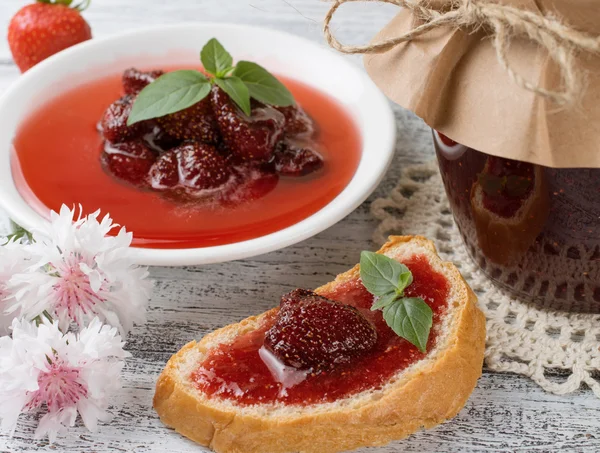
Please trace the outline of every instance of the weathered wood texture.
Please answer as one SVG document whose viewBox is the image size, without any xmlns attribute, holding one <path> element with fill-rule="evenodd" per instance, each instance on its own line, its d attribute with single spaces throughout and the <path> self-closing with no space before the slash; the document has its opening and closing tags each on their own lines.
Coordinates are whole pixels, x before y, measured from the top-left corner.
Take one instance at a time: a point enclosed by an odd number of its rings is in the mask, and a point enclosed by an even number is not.
<svg viewBox="0 0 600 453">
<path fill-rule="evenodd" d="M 0 452 L 54 451 L 59 452 L 199 452 L 204 450 L 161 425 L 151 407 L 154 381 L 170 355 L 191 339 L 200 337 L 211 330 L 267 309 L 276 303 L 280 294 L 294 287 L 317 287 L 355 263 L 361 250 L 372 248 L 371 235 L 377 223 L 369 214 L 369 200 L 343 221 L 312 239 L 280 251 L 243 261 L 200 267 L 168 268 L 151 268 L 156 287 L 150 304 L 147 324 L 136 328 L 128 340 L 128 348 L 133 354 L 125 371 L 125 386 L 116 400 L 121 403 L 113 422 L 94 435 L 79 427 L 51 447 L 44 441 L 32 441 L 34 422 L 33 418 L 22 418 L 14 438 L 0 437 Z M 485 372 L 465 409 L 453 420 L 439 427 L 382 448 L 364 450 L 375 453 L 412 452 L 518 451 L 600 451 L 600 401 L 584 390 L 565 397 L 546 394 L 525 377 Z M 85 14 L 98 37 L 149 25 L 187 21 L 226 21 L 252 24 L 282 29 L 323 43 L 320 23 L 328 4 L 314 0 L 96 0 Z M 430 131 L 409 112 L 395 107 L 399 132 L 396 156 L 388 175 L 370 200 L 387 192 L 394 184 L 403 165 L 433 158 Z M 352 43 L 364 42 L 393 15 L 395 9 L 389 5 L 350 5 L 335 22 L 338 35 Z M 0 41 L 0 92 L 5 89 L 19 76 L 4 39 Z M 0 26 L 5 29 L 12 14 L 26 2 L 19 0 L 1 0 L 0 5 Z"/>
</svg>

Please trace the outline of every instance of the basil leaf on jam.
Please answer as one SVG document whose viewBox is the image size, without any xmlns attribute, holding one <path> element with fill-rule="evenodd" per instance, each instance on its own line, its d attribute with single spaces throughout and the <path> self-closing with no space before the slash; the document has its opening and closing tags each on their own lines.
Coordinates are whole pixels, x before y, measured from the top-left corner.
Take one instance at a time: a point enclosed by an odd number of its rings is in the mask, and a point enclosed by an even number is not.
<svg viewBox="0 0 600 453">
<path fill-rule="evenodd" d="M 251 98 L 263 103 L 276 106 L 289 106 L 295 103 L 293 95 L 279 80 L 258 64 L 247 61 L 241 61 L 234 65 L 232 56 L 217 39 L 211 38 L 201 50 L 200 57 L 205 73 L 195 70 L 186 70 L 170 72 L 160 77 L 143 89 L 136 98 L 127 123 L 131 125 L 141 121 L 160 117 L 186 109 L 199 102 L 209 94 L 212 86 L 217 84 L 247 116 L 251 115 Z"/>
<path fill-rule="evenodd" d="M 426 352 L 426 348 L 429 335 L 432 325 L 433 313 L 430 307 L 420 298 L 415 298 L 401 297 L 383 308 L 383 316 L 385 321 L 396 334 L 405 339 L 414 345 L 422 352 Z"/>
<path fill-rule="evenodd" d="M 238 77 L 230 77 L 225 79 L 215 79 L 215 83 L 231 98 L 246 115 L 250 116 L 251 114 L 250 94 L 248 89 L 244 83 Z"/>
<path fill-rule="evenodd" d="M 259 65 L 255 63 L 247 61 L 239 61 L 232 75 L 239 77 L 248 88 L 251 97 L 263 103 L 283 107 L 293 105 L 295 102 L 293 97 L 289 90 L 276 78 L 265 69 Z"/>
<path fill-rule="evenodd" d="M 397 290 L 402 291 L 406 286 L 409 279 L 406 275 L 411 274 L 406 266 L 384 255 L 368 251 L 362 251 L 360 261 L 360 267 L 361 279 L 363 284 L 371 294 L 378 296 L 382 296 Z M 412 275 L 410 275 L 410 281 L 412 281 Z"/>
<path fill-rule="evenodd" d="M 190 107 L 205 98 L 211 90 L 211 84 L 207 77 L 199 71 L 191 70 L 182 70 L 164 74 L 142 90 L 134 103 L 127 124 L 131 125 L 144 120 L 160 117 L 183 110 Z"/>
<path fill-rule="evenodd" d="M 225 49 L 217 39 L 213 38 L 206 43 L 201 52 L 201 61 L 204 68 L 208 73 L 220 78 L 224 77 L 233 67 L 233 58 Z"/>
<path fill-rule="evenodd" d="M 362 251 L 360 262 L 360 274 L 362 282 L 366 289 L 376 297 L 371 310 L 382 310 L 384 319 L 389 327 L 399 336 L 405 339 L 414 345 L 422 352 L 426 352 L 426 347 L 433 321 L 433 313 L 431 309 L 423 299 L 416 297 L 404 297 L 404 291 L 413 281 L 412 273 L 406 266 L 399 262 L 382 254 L 366 251 Z"/>
<path fill-rule="evenodd" d="M 382 309 L 388 306 L 394 302 L 398 297 L 397 292 L 390 292 L 390 293 L 377 297 L 371 307 L 371 311 L 374 311 Z"/>
</svg>

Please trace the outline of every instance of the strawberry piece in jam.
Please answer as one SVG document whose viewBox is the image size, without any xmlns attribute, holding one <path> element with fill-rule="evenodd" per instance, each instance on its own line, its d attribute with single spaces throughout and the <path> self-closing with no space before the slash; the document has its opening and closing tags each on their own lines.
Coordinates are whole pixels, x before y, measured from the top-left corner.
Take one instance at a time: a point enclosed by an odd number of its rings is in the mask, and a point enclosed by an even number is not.
<svg viewBox="0 0 600 453">
<path fill-rule="evenodd" d="M 280 308 L 274 325 L 266 332 L 264 344 L 281 362 L 288 366 L 298 369 L 327 370 L 343 364 L 349 363 L 354 359 L 361 356 L 373 348 L 377 340 L 377 334 L 373 325 L 354 307 L 330 300 L 311 291 L 296 289 L 282 297 Z"/>
<path fill-rule="evenodd" d="M 179 184 L 178 159 L 176 153 L 173 151 L 169 151 L 160 155 L 152 167 L 149 172 L 149 178 L 150 184 L 153 189 L 161 190 L 175 187 Z"/>
<path fill-rule="evenodd" d="M 243 160 L 248 160 L 266 161 L 270 159 L 277 144 L 283 135 L 285 124 L 285 116 L 275 108 L 253 101 L 251 116 L 245 115 L 236 105 L 226 93 L 216 86 L 212 91 L 211 98 L 213 109 L 224 141 L 230 151 Z"/>
<path fill-rule="evenodd" d="M 131 95 L 137 95 L 141 90 L 164 74 L 164 71 L 160 70 L 148 71 L 147 72 L 141 71 L 135 68 L 130 68 L 125 70 L 122 77 L 122 84 L 125 93 Z"/>
<path fill-rule="evenodd" d="M 156 159 L 156 156 L 142 141 L 138 140 L 129 142 L 113 144 L 106 142 L 102 156 L 102 160 L 106 169 L 116 177 L 135 185 L 144 186 L 147 184 L 147 177 L 149 171 Z"/>
<path fill-rule="evenodd" d="M 372 311 L 373 297 L 357 278 L 338 285 L 334 289 L 318 294 L 327 300 L 355 307 L 374 327 L 377 334 L 375 344 L 369 349 L 343 363 L 315 372 L 308 372 L 302 381 L 288 387 L 277 380 L 268 366 L 261 357 L 262 348 L 267 348 L 265 336 L 278 321 L 279 314 L 268 315 L 259 329 L 240 336 L 229 344 L 223 344 L 209 351 L 203 361 L 190 376 L 198 390 L 214 398 L 233 400 L 240 404 L 275 403 L 306 405 L 334 401 L 367 390 L 378 389 L 397 373 L 425 357 L 415 346 L 397 335 L 388 327 L 380 310 Z M 435 346 L 439 332 L 441 320 L 448 308 L 449 283 L 445 276 L 435 271 L 426 257 L 417 255 L 403 262 L 413 273 L 413 283 L 404 290 L 407 297 L 421 297 L 433 310 L 433 325 L 427 344 L 427 352 L 431 351 Z M 303 349 L 303 343 L 311 346 L 315 340 L 307 336 L 304 342 L 299 337 L 296 343 L 298 350 Z M 329 335 L 342 335 L 336 332 Z"/>
<path fill-rule="evenodd" d="M 285 125 L 284 132 L 287 137 L 302 138 L 309 138 L 315 134 L 316 128 L 314 122 L 298 104 L 284 107 L 274 107 L 284 115 L 285 119 Z"/>
<path fill-rule="evenodd" d="M 140 137 L 144 133 L 145 129 L 144 123 L 138 123 L 128 126 L 127 123 L 132 107 L 134 99 L 132 96 L 127 95 L 116 101 L 108 107 L 103 116 L 100 123 L 100 129 L 105 139 L 112 143 L 120 143 Z"/>
<path fill-rule="evenodd" d="M 184 140 L 191 140 L 211 144 L 217 144 L 220 140 L 220 133 L 218 124 L 213 111 L 210 99 L 207 97 L 199 102 L 188 108 L 163 117 L 157 118 L 156 121 L 167 134 L 177 139 Z"/>
<path fill-rule="evenodd" d="M 277 173 L 286 176 L 304 176 L 317 171 L 323 167 L 324 163 L 323 159 L 319 153 L 314 149 L 312 143 L 306 143 L 295 140 L 284 140 L 278 146 L 273 158 L 273 162 Z"/>
<path fill-rule="evenodd" d="M 220 155 L 213 146 L 199 143 L 188 143 L 163 153 L 153 166 L 150 172 L 150 179 L 152 187 L 156 189 L 170 188 L 178 185 L 184 188 L 196 190 L 213 189 L 221 186 L 227 182 L 231 176 L 231 170 L 227 163 L 225 158 Z"/>
</svg>

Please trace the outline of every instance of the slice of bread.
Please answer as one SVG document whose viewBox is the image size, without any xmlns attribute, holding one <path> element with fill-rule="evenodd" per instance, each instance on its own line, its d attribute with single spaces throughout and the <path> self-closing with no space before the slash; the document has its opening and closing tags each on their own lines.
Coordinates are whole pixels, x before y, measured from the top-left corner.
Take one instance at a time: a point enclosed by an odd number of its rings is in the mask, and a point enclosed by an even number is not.
<svg viewBox="0 0 600 453">
<path fill-rule="evenodd" d="M 230 400 L 209 397 L 198 390 L 190 380 L 190 376 L 211 349 L 220 344 L 232 342 L 237 336 L 258 328 L 263 318 L 273 310 L 218 330 L 206 336 L 199 342 L 190 342 L 171 358 L 158 380 L 154 400 L 154 406 L 162 421 L 187 437 L 220 453 L 338 452 L 365 446 L 383 445 L 393 440 L 401 439 L 422 428 L 432 427 L 456 415 L 464 405 L 481 375 L 485 342 L 485 318 L 476 305 L 476 297 L 453 264 L 441 261 L 432 242 L 420 236 L 394 236 L 378 251 L 401 262 L 415 255 L 426 255 L 434 270 L 443 274 L 450 284 L 448 310 L 441 320 L 436 344 L 424 358 L 398 373 L 383 387 L 366 391 L 332 402 L 310 405 L 261 404 L 239 405 Z M 328 293 L 338 285 L 360 277 L 358 265 L 318 289 L 317 293 Z"/>
<path fill-rule="evenodd" d="M 547 185 L 544 176 L 542 167 L 534 164 L 534 187 L 528 197 L 523 200 L 522 204 L 514 215 L 508 218 L 500 216 L 486 208 L 484 204 L 484 191 L 478 181 L 473 184 L 471 192 L 471 204 L 479 247 L 485 256 L 498 265 L 507 265 L 512 264 L 519 260 L 528 250 L 542 230 L 549 214 L 549 201 Z M 483 173 L 487 172 L 489 159 L 484 168 Z"/>
</svg>

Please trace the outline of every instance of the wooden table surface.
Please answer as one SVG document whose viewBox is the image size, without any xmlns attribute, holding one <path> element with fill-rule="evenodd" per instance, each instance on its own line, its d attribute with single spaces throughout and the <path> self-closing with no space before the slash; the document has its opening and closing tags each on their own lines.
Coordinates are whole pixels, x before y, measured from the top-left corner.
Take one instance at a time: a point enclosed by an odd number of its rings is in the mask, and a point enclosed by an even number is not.
<svg viewBox="0 0 600 453">
<path fill-rule="evenodd" d="M 408 112 L 395 106 L 398 128 L 398 143 L 395 159 L 387 176 L 374 195 L 346 219 L 313 238 L 283 250 L 246 260 L 202 267 L 152 268 L 151 274 L 157 283 L 150 303 L 147 324 L 136 328 L 128 339 L 127 349 L 133 354 L 124 372 L 125 385 L 115 401 L 120 403 L 111 424 L 102 426 L 94 435 L 80 426 L 53 445 L 32 439 L 35 420 L 31 417 L 23 417 L 13 438 L 0 437 L 0 452 L 52 451 L 57 452 L 200 452 L 205 450 L 163 426 L 151 407 L 155 380 L 169 357 L 184 344 L 217 328 L 265 310 L 276 304 L 279 295 L 295 287 L 315 288 L 355 264 L 361 250 L 374 248 L 370 238 L 377 222 L 369 215 L 369 202 L 393 188 L 403 165 L 432 159 L 431 135 L 421 121 Z M 548 395 L 525 377 L 485 371 L 466 407 L 456 418 L 438 427 L 385 447 L 361 450 L 374 453 L 411 452 L 521 451 L 600 451 L 600 401 L 585 389 L 567 396 Z M 289 31 L 325 45 L 321 33 L 321 22 L 327 8 L 326 3 L 315 0 L 95 0 L 85 14 L 97 38 L 144 26 L 188 21 L 223 21 L 247 23 Z M 394 6 L 357 4 L 346 8 L 334 24 L 340 37 L 352 43 L 364 42 L 394 14 Z M 12 62 L 6 40 L 0 40 L 0 91 L 6 89 L 20 74 Z M 5 29 L 11 17 L 27 1 L 1 0 L 0 5 L 0 26 Z"/>
</svg>

